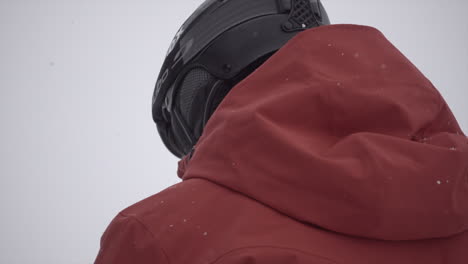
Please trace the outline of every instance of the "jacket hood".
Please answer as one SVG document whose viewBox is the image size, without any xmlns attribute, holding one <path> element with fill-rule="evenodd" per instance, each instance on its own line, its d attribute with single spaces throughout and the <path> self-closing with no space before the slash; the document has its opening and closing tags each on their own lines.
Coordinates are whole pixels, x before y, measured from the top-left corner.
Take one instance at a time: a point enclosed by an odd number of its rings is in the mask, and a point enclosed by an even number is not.
<svg viewBox="0 0 468 264">
<path fill-rule="evenodd" d="M 343 234 L 382 240 L 418 240 L 451 236 L 468 230 L 468 142 L 446 102 L 427 78 L 375 28 L 355 25 L 330 25 L 301 32 L 252 74 L 232 89 L 211 118 L 196 146 L 192 157 L 187 156 L 179 162 L 178 176 L 184 180 L 192 178 L 203 178 L 243 194 L 300 222 Z"/>
</svg>

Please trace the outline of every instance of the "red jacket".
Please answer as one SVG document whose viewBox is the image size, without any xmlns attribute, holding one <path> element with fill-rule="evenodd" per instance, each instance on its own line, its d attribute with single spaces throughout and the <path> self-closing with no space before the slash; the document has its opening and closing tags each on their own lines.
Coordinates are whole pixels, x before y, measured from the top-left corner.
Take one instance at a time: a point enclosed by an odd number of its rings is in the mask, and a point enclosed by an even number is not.
<svg viewBox="0 0 468 264">
<path fill-rule="evenodd" d="M 351 25 L 333 25 L 311 29 L 299 34 L 256 71 L 232 89 L 209 121 L 191 159 L 187 155 L 179 164 L 178 175 L 183 181 L 122 211 L 112 222 L 103 235 L 96 264 L 382 264 L 468 264 L 468 142 L 447 104 L 428 79 L 377 30 L 370 27 Z"/>
</svg>

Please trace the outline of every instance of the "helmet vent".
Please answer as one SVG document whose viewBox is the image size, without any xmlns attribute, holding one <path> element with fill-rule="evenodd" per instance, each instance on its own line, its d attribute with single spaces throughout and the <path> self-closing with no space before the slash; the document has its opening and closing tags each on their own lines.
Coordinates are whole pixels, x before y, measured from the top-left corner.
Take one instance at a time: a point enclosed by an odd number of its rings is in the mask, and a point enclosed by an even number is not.
<svg viewBox="0 0 468 264">
<path fill-rule="evenodd" d="M 309 0 L 292 0 L 291 11 L 287 22 L 283 24 L 283 30 L 288 31 L 295 31 L 313 27 L 318 25 L 315 16 L 314 11 L 311 4 Z"/>
</svg>

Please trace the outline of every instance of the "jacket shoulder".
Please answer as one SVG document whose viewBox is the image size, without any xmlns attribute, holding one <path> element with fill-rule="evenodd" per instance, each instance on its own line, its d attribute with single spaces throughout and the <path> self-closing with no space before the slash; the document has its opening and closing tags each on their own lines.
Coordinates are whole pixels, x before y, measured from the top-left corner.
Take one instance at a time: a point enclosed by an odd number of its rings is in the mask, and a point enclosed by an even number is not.
<svg viewBox="0 0 468 264">
<path fill-rule="evenodd" d="M 165 253 L 158 243 L 153 234 L 135 217 L 119 213 L 112 221 L 107 228 L 101 238 L 100 249 L 94 264 L 125 264 L 136 263 L 143 264 L 150 263 L 167 264 L 169 262 Z"/>
<path fill-rule="evenodd" d="M 282 264 L 286 263 L 305 264 L 338 264 L 338 263 L 328 258 L 298 249 L 294 248 L 276 246 L 260 245 L 258 246 L 253 246 L 234 249 L 220 256 L 213 264 L 240 264 L 245 263 L 268 264 Z"/>
</svg>

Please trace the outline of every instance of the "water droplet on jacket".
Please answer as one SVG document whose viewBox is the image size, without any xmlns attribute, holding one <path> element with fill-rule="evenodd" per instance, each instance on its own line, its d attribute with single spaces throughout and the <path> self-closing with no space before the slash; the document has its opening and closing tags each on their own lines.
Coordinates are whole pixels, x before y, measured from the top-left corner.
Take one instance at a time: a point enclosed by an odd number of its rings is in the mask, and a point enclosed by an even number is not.
<svg viewBox="0 0 468 264">
<path fill-rule="evenodd" d="M 195 201 L 192 201 L 192 204 L 195 204 Z"/>
<path fill-rule="evenodd" d="M 165 202 L 164 201 L 160 201 L 161 204 Z"/>
<path fill-rule="evenodd" d="M 422 144 L 427 144 L 427 141 L 430 139 L 425 137 L 423 138 L 422 138 L 420 142 L 424 143 Z"/>
<path fill-rule="evenodd" d="M 458 149 L 455 147 L 451 147 L 450 150 L 455 151 Z"/>
<path fill-rule="evenodd" d="M 359 58 L 360 56 L 360 55 L 357 51 L 354 55 L 355 58 Z"/>
<path fill-rule="evenodd" d="M 169 225 L 171 228 L 175 226 L 171 224 L 172 225 Z"/>
<path fill-rule="evenodd" d="M 341 83 L 339 82 L 338 81 L 337 86 L 341 86 Z"/>
<path fill-rule="evenodd" d="M 202 227 L 199 225 L 198 224 L 197 229 L 200 229 Z"/>
<path fill-rule="evenodd" d="M 448 183 L 449 183 L 449 180 L 445 181 Z"/>
<path fill-rule="evenodd" d="M 236 167 L 238 165 L 234 162 L 232 162 L 232 167 Z"/>
<path fill-rule="evenodd" d="M 183 222 L 187 222 L 187 219 L 183 219 Z"/>
<path fill-rule="evenodd" d="M 206 236 L 208 235 L 208 232 L 204 232 L 203 235 Z"/>
<path fill-rule="evenodd" d="M 328 43 L 328 47 L 331 47 L 332 46 L 331 42 L 329 45 Z"/>
<path fill-rule="evenodd" d="M 443 183 L 441 181 L 437 181 L 437 185 L 438 183 L 439 185 Z"/>
<path fill-rule="evenodd" d="M 380 68 L 383 70 L 387 69 L 387 65 L 385 64 L 381 64 Z"/>
<path fill-rule="evenodd" d="M 344 56 L 346 54 L 342 52 L 341 55 L 342 56 Z"/>
<path fill-rule="evenodd" d="M 284 79 L 287 81 L 289 81 L 289 78 Z"/>
</svg>

